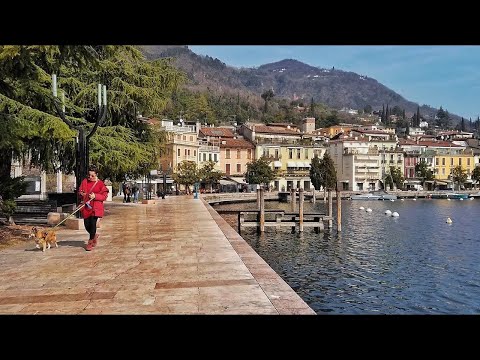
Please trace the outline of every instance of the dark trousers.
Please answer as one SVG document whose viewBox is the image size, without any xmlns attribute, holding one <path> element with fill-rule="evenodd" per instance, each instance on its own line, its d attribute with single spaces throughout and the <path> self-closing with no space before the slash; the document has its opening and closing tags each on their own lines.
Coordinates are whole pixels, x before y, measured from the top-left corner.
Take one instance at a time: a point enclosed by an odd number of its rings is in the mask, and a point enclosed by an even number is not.
<svg viewBox="0 0 480 360">
<path fill-rule="evenodd" d="M 98 217 L 94 216 L 91 216 L 87 218 L 84 218 L 84 224 L 85 228 L 89 234 L 90 236 L 89 240 L 93 240 L 96 234 L 97 225 L 97 221 Z"/>
</svg>

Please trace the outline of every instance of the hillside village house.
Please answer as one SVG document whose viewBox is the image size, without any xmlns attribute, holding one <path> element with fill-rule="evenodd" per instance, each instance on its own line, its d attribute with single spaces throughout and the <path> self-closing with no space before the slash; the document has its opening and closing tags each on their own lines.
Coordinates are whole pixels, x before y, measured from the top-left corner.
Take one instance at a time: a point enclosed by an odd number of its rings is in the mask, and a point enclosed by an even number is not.
<svg viewBox="0 0 480 360">
<path fill-rule="evenodd" d="M 289 124 L 275 124 L 275 126 L 269 126 L 253 124 L 245 124 L 241 130 L 243 134 L 255 144 L 255 158 L 258 159 L 263 156 L 270 158 L 272 166 L 277 172 L 278 176 L 271 185 L 273 189 L 281 191 L 286 191 L 292 188 L 303 188 L 309 190 L 311 189 L 311 181 L 309 175 L 309 170 L 311 166 L 311 159 L 316 155 L 322 158 L 326 150 L 322 143 L 316 143 L 314 134 L 315 118 L 305 118 L 302 123 L 301 129 L 292 129 Z"/>
</svg>

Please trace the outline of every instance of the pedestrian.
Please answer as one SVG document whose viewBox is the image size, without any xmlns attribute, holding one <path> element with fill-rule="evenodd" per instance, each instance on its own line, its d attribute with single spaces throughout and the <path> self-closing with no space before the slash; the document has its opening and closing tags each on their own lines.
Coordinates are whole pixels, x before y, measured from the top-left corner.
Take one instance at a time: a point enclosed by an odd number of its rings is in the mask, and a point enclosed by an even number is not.
<svg viewBox="0 0 480 360">
<path fill-rule="evenodd" d="M 87 251 L 91 251 L 97 244 L 99 235 L 96 233 L 97 227 L 97 219 L 104 217 L 104 207 L 103 202 L 107 199 L 109 191 L 102 180 L 98 178 L 97 166 L 91 165 L 88 170 L 88 177 L 82 180 L 79 190 L 79 195 L 82 200 L 82 204 L 85 204 L 81 211 L 82 218 L 84 219 L 84 224 L 85 228 L 89 234 L 89 239 L 85 249 Z"/>
<path fill-rule="evenodd" d="M 132 188 L 132 191 L 133 195 L 134 203 L 137 203 L 138 202 L 139 192 L 139 188 L 135 182 Z"/>
<path fill-rule="evenodd" d="M 126 194 L 127 186 L 127 185 L 125 181 L 122 184 L 122 191 L 124 196 L 123 203 L 126 203 L 127 197 L 127 192 Z"/>
</svg>

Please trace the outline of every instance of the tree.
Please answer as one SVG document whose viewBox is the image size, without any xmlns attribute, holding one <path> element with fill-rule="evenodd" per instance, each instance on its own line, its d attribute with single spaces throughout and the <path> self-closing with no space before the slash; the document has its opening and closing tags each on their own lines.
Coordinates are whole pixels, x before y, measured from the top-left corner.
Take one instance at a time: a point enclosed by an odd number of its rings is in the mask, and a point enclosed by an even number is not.
<svg viewBox="0 0 480 360">
<path fill-rule="evenodd" d="M 218 170 L 214 170 L 215 165 L 215 161 L 208 161 L 200 170 L 199 172 L 199 176 L 200 180 L 204 181 L 206 184 L 210 186 L 210 193 L 212 189 L 212 184 L 218 183 L 224 174 Z"/>
<path fill-rule="evenodd" d="M 458 184 L 458 190 L 460 190 L 461 184 L 462 186 L 467 179 L 467 174 L 465 169 L 463 169 L 461 165 L 457 165 L 452 169 L 451 174 L 450 173 L 453 182 L 455 183 L 456 181 Z"/>
<path fill-rule="evenodd" d="M 22 159 L 29 154 L 31 165 L 46 171 L 60 170 L 66 173 L 72 173 L 75 161 L 74 138 L 77 134 L 59 119 L 52 105 L 51 84 L 51 73 L 57 73 L 60 88 L 65 94 L 66 114 L 70 121 L 89 130 L 93 126 L 92 119 L 96 118 L 97 82 L 107 84 L 108 96 L 108 114 L 103 127 L 98 129 L 90 143 L 90 158 L 92 163 L 104 159 L 113 166 L 108 167 L 102 162 L 98 163 L 100 172 L 108 174 L 112 182 L 128 173 L 140 173 L 140 164 L 155 160 L 151 155 L 157 138 L 152 135 L 151 127 L 137 121 L 137 112 L 151 115 L 160 114 L 166 107 L 177 86 L 187 78 L 172 66 L 170 59 L 147 61 L 137 48 L 130 46 L 0 46 L 0 110 L 11 131 L 8 135 L 9 143 L 0 142 L 0 173 L 10 173 L 10 163 L 12 159 Z"/>
<path fill-rule="evenodd" d="M 260 159 L 247 163 L 247 170 L 245 174 L 245 178 L 247 183 L 252 184 L 265 184 L 267 187 L 277 176 L 276 172 L 270 167 L 271 160 L 263 156 Z"/>
<path fill-rule="evenodd" d="M 434 177 L 432 171 L 430 170 L 426 161 L 423 160 L 421 161 L 415 165 L 415 173 L 417 177 L 422 178 L 422 186 L 424 186 L 425 182 L 425 181 L 429 181 L 434 179 Z"/>
<path fill-rule="evenodd" d="M 323 181 L 324 177 L 322 173 L 323 171 L 322 165 L 322 161 L 318 156 L 316 153 L 314 157 L 312 160 L 310 170 L 310 177 L 312 184 L 316 190 L 320 190 L 320 188 L 324 185 Z"/>
<path fill-rule="evenodd" d="M 316 155 L 312 160 L 310 171 L 310 177 L 313 185 L 318 191 L 322 187 L 327 190 L 335 190 L 337 186 L 337 176 L 335 168 L 333 161 L 328 152 L 325 153 L 322 159 L 320 159 Z"/>
<path fill-rule="evenodd" d="M 265 91 L 261 94 L 262 100 L 263 98 L 265 103 L 264 106 L 264 114 L 267 113 L 268 107 L 268 103 L 275 95 L 272 89 L 269 89 Z"/>
<path fill-rule="evenodd" d="M 416 121 L 415 125 L 416 127 L 420 127 L 420 107 L 418 106 L 417 105 Z"/>
<path fill-rule="evenodd" d="M 461 125 L 460 129 L 463 133 L 465 130 L 465 121 L 463 117 L 461 119 Z"/>
<path fill-rule="evenodd" d="M 478 165 L 473 171 L 471 177 L 475 182 L 475 187 L 480 181 L 480 168 Z"/>
<path fill-rule="evenodd" d="M 176 170 L 172 176 L 173 180 L 178 184 L 185 185 L 186 189 L 186 193 L 189 194 L 190 192 L 190 186 L 194 184 L 200 180 L 199 172 L 197 168 L 197 164 L 193 161 L 185 160 L 178 164 Z"/>
<path fill-rule="evenodd" d="M 402 116 L 402 109 L 397 105 L 395 105 L 391 110 L 391 114 L 395 115 L 399 117 Z"/>
<path fill-rule="evenodd" d="M 391 180 L 395 185 L 397 189 L 402 189 L 403 187 L 404 177 L 402 173 L 402 170 L 398 167 L 391 166 L 390 169 L 390 176 Z"/>
<path fill-rule="evenodd" d="M 316 105 L 314 101 L 314 99 L 312 96 L 311 101 L 309 113 L 310 118 L 315 116 L 315 105 Z"/>
<path fill-rule="evenodd" d="M 372 110 L 372 106 L 368 104 L 364 107 L 364 112 L 368 114 L 371 114 L 373 109 Z"/>
<path fill-rule="evenodd" d="M 435 119 L 436 121 L 436 125 L 442 128 L 446 129 L 449 127 L 450 123 L 450 117 L 448 111 L 444 111 L 441 105 L 440 108 L 437 112 Z"/>
</svg>

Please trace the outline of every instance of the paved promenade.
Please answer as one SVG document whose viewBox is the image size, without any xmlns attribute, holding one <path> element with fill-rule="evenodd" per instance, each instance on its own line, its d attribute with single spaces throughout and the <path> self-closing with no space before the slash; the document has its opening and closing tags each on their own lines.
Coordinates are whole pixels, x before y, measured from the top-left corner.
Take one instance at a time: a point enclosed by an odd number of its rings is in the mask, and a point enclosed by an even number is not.
<svg viewBox="0 0 480 360">
<path fill-rule="evenodd" d="M 89 235 L 83 230 L 78 231 L 63 229 L 58 231 L 59 247 L 50 249 L 43 253 L 35 248 L 33 240 L 19 246 L 0 251 L 0 314 L 314 314 L 313 310 L 264 262 L 238 234 L 204 201 L 185 196 L 172 196 L 151 205 L 111 203 L 106 203 L 106 216 L 101 222 L 99 245 L 89 253 L 83 249 Z"/>
</svg>

